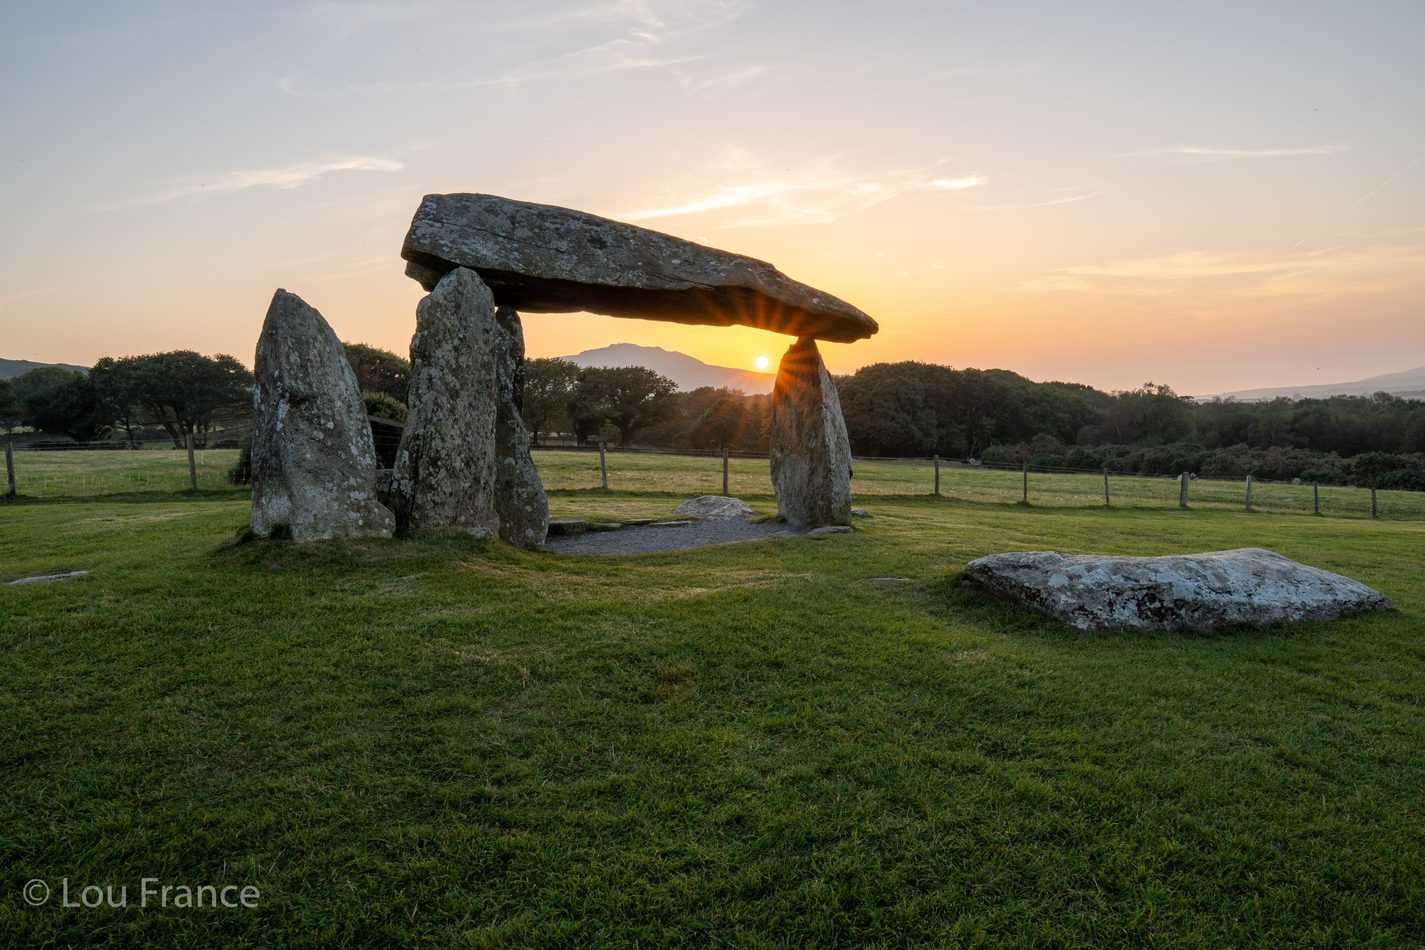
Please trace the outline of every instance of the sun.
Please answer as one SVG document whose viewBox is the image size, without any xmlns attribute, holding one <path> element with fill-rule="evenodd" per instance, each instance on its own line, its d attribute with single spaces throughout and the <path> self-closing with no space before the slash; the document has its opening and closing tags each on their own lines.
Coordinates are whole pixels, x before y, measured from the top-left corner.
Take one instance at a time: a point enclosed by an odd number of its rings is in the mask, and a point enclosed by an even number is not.
<svg viewBox="0 0 1425 950">
<path fill-rule="evenodd" d="M 767 371 L 770 367 L 771 362 L 769 357 L 765 355 L 758 355 L 754 361 L 755 368 L 759 371 Z"/>
</svg>

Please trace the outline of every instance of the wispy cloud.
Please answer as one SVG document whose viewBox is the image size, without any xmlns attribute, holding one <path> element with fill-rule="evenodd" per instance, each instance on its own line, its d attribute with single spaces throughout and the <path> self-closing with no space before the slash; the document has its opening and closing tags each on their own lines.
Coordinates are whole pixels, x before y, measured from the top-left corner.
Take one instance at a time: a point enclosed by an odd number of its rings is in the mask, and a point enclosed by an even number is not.
<svg viewBox="0 0 1425 950">
<path fill-rule="evenodd" d="M 1130 156 L 1161 156 L 1208 161 L 1228 161 L 1332 155 L 1347 151 L 1349 147 L 1338 145 L 1315 145 L 1296 147 L 1242 148 L 1207 146 L 1175 145 L 1125 153 Z"/>
<path fill-rule="evenodd" d="M 1087 201 L 1100 196 L 1102 192 L 1094 191 L 1073 194 L 1037 201 L 1012 203 L 990 204 L 977 206 L 976 210 L 1023 210 L 1050 207 Z"/>
<path fill-rule="evenodd" d="M 1030 281 L 1021 289 L 1044 292 L 1074 292 L 1137 296 L 1168 296 L 1181 293 L 1208 300 L 1212 295 L 1239 298 L 1328 297 L 1382 293 L 1425 282 L 1425 246 L 1370 246 L 1354 248 L 1339 247 L 1307 252 L 1295 249 L 1271 253 L 1230 253 L 1198 251 L 1064 267 Z"/>
<path fill-rule="evenodd" d="M 473 76 L 417 80 L 376 80 L 333 89 L 311 89 L 291 75 L 278 79 L 278 87 L 285 95 L 317 97 L 358 93 L 402 93 L 467 90 L 500 87 L 515 89 L 533 83 L 567 81 L 642 70 L 671 69 L 716 58 L 704 44 L 690 44 L 685 40 L 740 18 L 752 5 L 744 0 L 617 0 L 580 5 L 549 13 L 519 17 L 491 24 L 490 29 L 498 31 L 545 31 L 561 35 L 582 30 L 586 37 L 605 37 L 553 55 L 535 58 Z M 742 85 L 767 72 L 765 66 L 747 65 L 700 79 L 679 79 L 692 92 Z"/>
<path fill-rule="evenodd" d="M 932 189 L 951 191 L 965 190 L 985 185 L 988 179 L 983 176 L 973 175 L 953 178 L 936 178 L 930 180 L 929 185 Z"/>
<path fill-rule="evenodd" d="M 662 41 L 655 36 L 639 33 L 586 47 L 543 60 L 528 62 L 488 77 L 450 83 L 454 88 L 468 88 L 498 86 L 518 86 L 525 83 L 543 80 L 568 80 L 621 72 L 671 67 L 695 62 L 706 57 L 700 54 L 675 54 L 661 49 Z"/>
<path fill-rule="evenodd" d="M 758 207 L 759 213 L 720 224 L 721 228 L 750 228 L 802 223 L 830 223 L 851 212 L 874 206 L 911 192 L 960 191 L 983 186 L 989 180 L 982 175 L 936 176 L 933 171 L 947 163 L 943 160 L 926 168 L 873 175 L 854 175 L 837 168 L 835 161 L 823 160 L 795 175 L 763 177 L 722 185 L 687 200 L 624 212 L 615 216 L 631 221 L 646 221 L 741 208 Z M 725 167 L 730 159 L 742 173 L 754 172 L 759 167 L 745 150 L 730 150 L 721 161 Z"/>
<path fill-rule="evenodd" d="M 680 80 L 685 90 L 691 93 L 699 93 L 725 90 L 742 86 L 759 80 L 770 72 L 770 67 L 760 64 L 749 64 L 700 78 L 681 76 Z"/>
<path fill-rule="evenodd" d="M 406 168 L 403 162 L 385 158 L 358 156 L 323 162 L 307 162 L 277 167 L 230 171 L 211 176 L 177 181 L 167 189 L 133 200 L 130 205 L 160 204 L 198 195 L 231 193 L 257 188 L 295 189 L 335 173 L 346 172 L 398 172 Z"/>
</svg>

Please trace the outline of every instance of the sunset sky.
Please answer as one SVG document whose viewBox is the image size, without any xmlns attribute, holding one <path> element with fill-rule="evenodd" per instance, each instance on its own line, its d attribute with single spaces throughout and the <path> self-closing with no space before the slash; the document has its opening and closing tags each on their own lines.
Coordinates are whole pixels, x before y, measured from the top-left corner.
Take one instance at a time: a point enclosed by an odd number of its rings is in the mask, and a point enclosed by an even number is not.
<svg viewBox="0 0 1425 950">
<path fill-rule="evenodd" d="M 233 353 L 249 365 L 267 301 L 279 285 L 317 305 L 342 337 L 407 351 L 420 287 L 402 274 L 401 240 L 423 193 L 474 190 L 589 210 L 770 261 L 790 276 L 839 295 L 879 319 L 882 332 L 866 342 L 822 347 L 833 372 L 883 360 L 917 359 L 1123 388 L 1154 379 L 1187 393 L 1350 379 L 1425 363 L 1425 3 L 983 3 L 595 2 L 566 3 L 5 3 L 0 19 L 0 356 L 87 364 L 102 356 L 181 348 Z M 758 355 L 778 358 L 791 339 L 751 329 L 705 328 L 572 314 L 526 317 L 529 355 L 559 355 L 620 341 L 666 346 L 711 362 L 751 369 Z"/>
</svg>

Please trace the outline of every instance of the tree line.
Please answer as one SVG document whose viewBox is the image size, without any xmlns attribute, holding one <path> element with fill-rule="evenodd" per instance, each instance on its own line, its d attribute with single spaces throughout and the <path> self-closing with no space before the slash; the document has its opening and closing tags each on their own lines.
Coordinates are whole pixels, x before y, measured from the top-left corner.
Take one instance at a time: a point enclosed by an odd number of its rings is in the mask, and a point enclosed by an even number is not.
<svg viewBox="0 0 1425 950">
<path fill-rule="evenodd" d="M 1425 402 L 1386 395 L 1261 402 L 1199 401 L 1177 395 L 1169 386 L 1149 383 L 1128 391 L 1106 392 L 1078 383 L 1035 382 L 1009 371 L 966 369 L 916 362 L 871 364 L 836 380 L 853 452 L 861 457 L 939 457 L 1042 467 L 1169 475 L 1188 472 L 1206 476 L 1290 479 L 1425 489 Z M 101 360 L 86 374 L 46 366 L 0 386 L 0 427 L 22 425 L 84 441 L 102 437 L 131 442 L 146 428 L 161 428 L 177 445 L 191 432 L 202 445 L 214 430 L 241 424 L 249 415 L 252 375 L 231 356 L 176 352 Z M 537 444 L 610 442 L 664 448 L 765 453 L 769 445 L 770 397 L 707 387 L 681 392 L 671 380 L 643 367 L 592 368 L 557 359 L 531 359 L 526 361 L 522 412 Z M 409 361 L 384 349 L 353 342 L 345 346 L 370 416 L 399 423 L 405 419 L 410 375 Z M 377 446 L 384 456 L 393 452 L 399 430 L 377 426 Z"/>
<path fill-rule="evenodd" d="M 118 436 L 120 444 L 135 444 L 147 430 L 161 430 L 178 447 L 190 434 L 202 446 L 213 429 L 234 423 L 248 415 L 253 374 L 230 355 L 205 356 L 193 351 L 181 350 L 148 355 L 101 359 L 87 373 L 60 367 L 40 367 L 12 380 L 0 381 L 0 426 L 8 430 L 24 427 L 86 443 Z"/>
</svg>

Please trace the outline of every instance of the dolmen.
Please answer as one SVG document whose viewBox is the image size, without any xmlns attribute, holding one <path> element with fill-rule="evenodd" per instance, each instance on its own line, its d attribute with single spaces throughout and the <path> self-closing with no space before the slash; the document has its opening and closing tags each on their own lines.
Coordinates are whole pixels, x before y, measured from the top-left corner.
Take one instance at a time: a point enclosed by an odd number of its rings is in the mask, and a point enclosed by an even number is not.
<svg viewBox="0 0 1425 950">
<path fill-rule="evenodd" d="M 417 307 L 408 413 L 394 470 L 383 479 L 385 506 L 375 498 L 376 468 L 362 400 L 335 336 L 317 311 L 283 290 L 273 300 L 258 349 L 252 531 L 259 536 L 283 535 L 298 540 L 455 530 L 531 548 L 543 544 L 549 528 L 547 500 L 530 455 L 530 436 L 522 420 L 524 348 L 519 312 L 588 312 L 691 324 L 754 327 L 794 336 L 776 377 L 771 404 L 771 473 L 781 516 L 797 530 L 850 524 L 851 453 L 835 385 L 822 360 L 816 341 L 853 342 L 878 332 L 875 320 L 843 300 L 790 279 L 767 263 L 579 211 L 479 194 L 426 195 L 417 210 L 402 247 L 407 273 L 429 292 Z M 294 332 L 293 312 L 302 314 L 302 332 Z"/>
<path fill-rule="evenodd" d="M 973 560 L 965 568 L 964 579 L 1004 599 L 1054 617 L 1079 630 L 1208 631 L 1316 620 L 1333 620 L 1351 613 L 1392 608 L 1387 597 L 1352 579 L 1300 563 L 1266 549 L 1246 548 L 1197 554 L 1151 557 L 1068 555 L 1052 552 L 1001 553 Z"/>
</svg>

